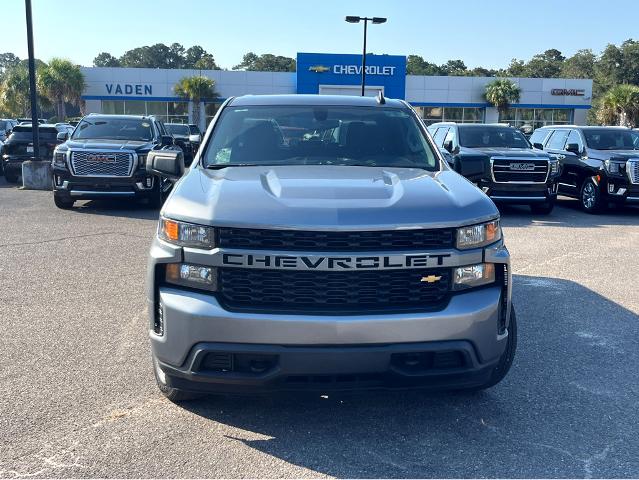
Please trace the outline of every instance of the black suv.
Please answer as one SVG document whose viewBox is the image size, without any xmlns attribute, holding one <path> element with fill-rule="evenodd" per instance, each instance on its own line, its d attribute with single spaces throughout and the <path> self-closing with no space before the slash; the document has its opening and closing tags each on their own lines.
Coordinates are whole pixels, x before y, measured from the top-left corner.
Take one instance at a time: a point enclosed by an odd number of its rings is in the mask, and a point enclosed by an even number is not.
<svg viewBox="0 0 639 480">
<path fill-rule="evenodd" d="M 29 123 L 14 126 L 12 131 L 6 142 L 4 143 L 2 157 L 2 166 L 6 180 L 11 183 L 17 182 L 22 172 L 22 162 L 34 159 L 33 136 L 32 125 Z M 58 144 L 63 143 L 58 138 L 59 134 L 63 133 L 68 135 L 73 129 L 70 125 L 58 124 L 60 125 L 44 124 L 38 125 L 39 153 L 39 160 L 51 161 L 54 150 Z"/>
<path fill-rule="evenodd" d="M 599 127 L 569 126 L 562 125 L 542 127 L 536 130 L 531 137 L 531 142 L 539 148 L 557 156 L 562 166 L 562 172 L 559 185 L 559 192 L 563 195 L 579 199 L 583 210 L 590 213 L 598 213 L 610 204 L 639 203 L 639 132 L 623 127 Z"/>
<path fill-rule="evenodd" d="M 529 205 L 534 214 L 549 214 L 553 209 L 557 194 L 557 184 L 559 176 L 559 165 L 557 159 L 547 153 L 533 147 L 521 132 L 508 126 L 499 124 L 458 124 L 450 122 L 432 124 L 428 129 L 443 154 L 454 169 L 458 172 L 462 172 L 462 164 L 473 163 L 484 173 L 479 180 L 473 175 L 473 180 L 495 203 L 524 204 Z"/>
<path fill-rule="evenodd" d="M 59 208 L 67 209 L 72 207 L 75 200 L 84 199 L 119 198 L 145 198 L 155 207 L 161 206 L 165 195 L 172 185 L 172 181 L 146 171 L 146 156 L 150 151 L 164 149 L 181 151 L 161 121 L 152 116 L 141 116 L 90 114 L 81 120 L 70 137 L 60 134 L 59 139 L 67 141 L 56 148 L 53 158 L 53 179 L 54 201 Z"/>
</svg>

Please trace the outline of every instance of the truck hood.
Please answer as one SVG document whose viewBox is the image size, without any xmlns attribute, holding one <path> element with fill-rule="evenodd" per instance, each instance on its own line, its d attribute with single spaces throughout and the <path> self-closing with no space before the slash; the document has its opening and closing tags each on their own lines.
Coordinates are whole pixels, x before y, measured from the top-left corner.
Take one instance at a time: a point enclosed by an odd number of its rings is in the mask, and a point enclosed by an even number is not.
<svg viewBox="0 0 639 480">
<path fill-rule="evenodd" d="M 466 225 L 497 218 L 498 211 L 492 201 L 470 182 L 452 171 L 429 172 L 422 169 L 337 166 L 294 166 L 266 167 L 232 167 L 219 170 L 192 169 L 176 184 L 162 211 L 162 216 L 205 225 L 263 228 L 280 228 L 318 230 L 350 229 L 363 230 L 410 228 L 433 228 Z"/>
<path fill-rule="evenodd" d="M 543 151 L 534 149 L 518 148 L 503 148 L 499 147 L 481 148 L 463 148 L 460 149 L 460 153 L 473 154 L 482 154 L 491 157 L 505 157 L 514 158 L 512 157 L 527 159 L 548 159 L 549 155 Z"/>
<path fill-rule="evenodd" d="M 77 140 L 68 140 L 63 146 L 73 149 L 104 150 L 135 150 L 133 151 L 149 150 L 153 148 L 153 143 L 144 141 L 122 140 L 100 139 L 79 139 Z"/>
</svg>

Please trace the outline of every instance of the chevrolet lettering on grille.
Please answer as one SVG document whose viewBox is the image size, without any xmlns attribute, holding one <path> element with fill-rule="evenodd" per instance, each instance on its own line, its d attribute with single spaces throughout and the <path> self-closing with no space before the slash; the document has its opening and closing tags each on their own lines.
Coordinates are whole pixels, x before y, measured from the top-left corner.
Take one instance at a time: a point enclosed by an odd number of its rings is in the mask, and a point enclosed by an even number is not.
<svg viewBox="0 0 639 480">
<path fill-rule="evenodd" d="M 342 270 L 371 270 L 437 267 L 444 266 L 452 255 L 448 253 L 442 253 L 423 254 L 367 256 L 314 256 L 266 255 L 231 253 L 222 253 L 220 266 L 269 269 L 321 270 L 325 271 Z"/>
<path fill-rule="evenodd" d="M 102 163 L 115 163 L 116 161 L 116 155 L 114 154 L 89 154 L 87 157 L 87 161 L 91 162 Z"/>
<path fill-rule="evenodd" d="M 534 171 L 535 169 L 535 164 L 533 163 L 510 163 L 509 168 L 511 169 L 509 170 L 522 171 Z"/>
</svg>

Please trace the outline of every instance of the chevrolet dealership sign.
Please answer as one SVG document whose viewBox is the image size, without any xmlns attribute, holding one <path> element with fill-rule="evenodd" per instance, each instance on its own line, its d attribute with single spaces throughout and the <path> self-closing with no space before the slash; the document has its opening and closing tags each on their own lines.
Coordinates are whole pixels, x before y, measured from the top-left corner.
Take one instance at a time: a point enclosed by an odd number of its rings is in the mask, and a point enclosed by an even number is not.
<svg viewBox="0 0 639 480">
<path fill-rule="evenodd" d="M 394 75 L 396 68 L 395 66 L 389 66 L 367 65 L 365 71 L 367 75 L 377 75 L 390 76 Z M 362 69 L 362 65 L 333 65 L 333 73 L 337 74 L 354 75 L 361 75 Z"/>
</svg>

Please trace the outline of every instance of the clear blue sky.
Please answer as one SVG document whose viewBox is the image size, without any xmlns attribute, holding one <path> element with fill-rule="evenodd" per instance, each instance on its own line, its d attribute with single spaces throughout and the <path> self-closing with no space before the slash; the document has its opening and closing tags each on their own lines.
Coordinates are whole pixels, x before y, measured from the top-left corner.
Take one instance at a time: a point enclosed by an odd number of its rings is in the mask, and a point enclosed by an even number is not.
<svg viewBox="0 0 639 480">
<path fill-rule="evenodd" d="M 129 48 L 161 42 L 167 44 L 178 42 L 187 47 L 198 44 L 214 55 L 215 61 L 225 69 L 238 64 L 245 52 L 271 53 L 294 57 L 297 52 L 358 53 L 361 48 L 361 25 L 346 24 L 342 18 L 346 15 L 387 16 L 388 23 L 369 27 L 369 52 L 392 54 L 417 54 L 432 62 L 442 63 L 449 59 L 462 59 L 467 66 L 506 67 L 513 57 L 525 59 L 548 48 L 557 48 L 567 56 L 582 48 L 592 48 L 597 54 L 609 43 L 620 43 L 629 38 L 639 39 L 639 0 L 527 0 L 263 0 L 32 0 L 37 57 L 46 61 L 54 56 L 61 56 L 88 67 L 99 52 L 107 51 L 118 57 Z M 2 0 L 0 52 L 11 51 L 22 58 L 27 56 L 24 0 Z"/>
</svg>

